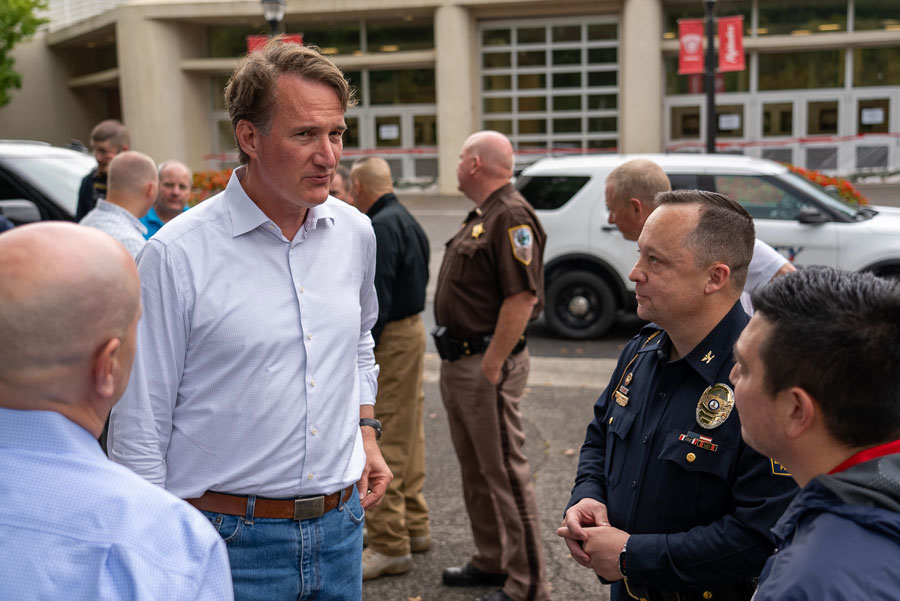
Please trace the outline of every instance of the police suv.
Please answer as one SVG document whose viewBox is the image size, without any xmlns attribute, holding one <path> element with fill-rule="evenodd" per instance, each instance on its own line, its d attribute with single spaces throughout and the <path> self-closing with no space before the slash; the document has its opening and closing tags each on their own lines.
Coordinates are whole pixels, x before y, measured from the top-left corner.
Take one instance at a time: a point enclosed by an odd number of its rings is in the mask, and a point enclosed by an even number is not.
<svg viewBox="0 0 900 601">
<path fill-rule="evenodd" d="M 543 159 L 524 169 L 515 185 L 535 209 L 548 236 L 544 254 L 546 303 L 544 312 L 547 323 L 559 336 L 577 339 L 595 338 L 604 334 L 614 322 L 618 310 L 635 310 L 634 285 L 627 277 L 637 258 L 637 243 L 625 240 L 614 225 L 609 225 L 605 199 L 605 178 L 616 166 L 635 158 L 646 158 L 659 164 L 668 175 L 674 189 L 700 189 L 719 192 L 739 201 L 754 218 L 757 235 L 797 265 L 822 264 L 844 269 L 871 271 L 884 276 L 900 277 L 900 209 L 876 206 L 853 207 L 781 165 L 771 161 L 732 155 L 671 154 L 667 155 L 598 155 Z"/>
</svg>

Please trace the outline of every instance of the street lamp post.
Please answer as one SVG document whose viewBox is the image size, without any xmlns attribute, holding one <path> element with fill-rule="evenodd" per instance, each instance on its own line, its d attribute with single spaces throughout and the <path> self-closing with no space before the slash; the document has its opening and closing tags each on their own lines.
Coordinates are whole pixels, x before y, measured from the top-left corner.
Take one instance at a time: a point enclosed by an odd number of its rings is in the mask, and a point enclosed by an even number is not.
<svg viewBox="0 0 900 601">
<path fill-rule="evenodd" d="M 715 19 L 714 12 L 716 0 L 704 0 L 706 11 L 706 36 L 707 40 L 706 55 L 706 65 L 704 77 L 705 81 L 707 123 L 706 132 L 706 152 L 715 154 L 715 140 L 717 128 L 715 104 L 715 78 L 716 70 L 715 31 Z"/>
<path fill-rule="evenodd" d="M 270 29 L 270 36 L 275 37 L 279 32 L 280 26 L 284 17 L 285 11 L 285 0 L 261 0 L 263 10 L 264 18 L 269 25 Z"/>
</svg>

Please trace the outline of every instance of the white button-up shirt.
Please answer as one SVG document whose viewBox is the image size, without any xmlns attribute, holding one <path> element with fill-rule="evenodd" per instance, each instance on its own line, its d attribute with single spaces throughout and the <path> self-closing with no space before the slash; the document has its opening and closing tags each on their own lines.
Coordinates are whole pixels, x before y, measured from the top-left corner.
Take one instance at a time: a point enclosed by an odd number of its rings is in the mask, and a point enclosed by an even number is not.
<svg viewBox="0 0 900 601">
<path fill-rule="evenodd" d="M 137 352 L 129 388 L 111 413 L 110 457 L 183 498 L 200 497 L 206 490 L 280 498 L 331 493 L 357 482 L 366 459 L 358 424 L 360 404 L 374 404 L 378 374 L 370 331 L 378 313 L 374 287 L 375 237 L 369 220 L 352 206 L 331 198 L 311 210 L 292 241 L 288 239 L 245 193 L 240 183 L 244 168 L 235 171 L 225 191 L 174 220 L 149 240 L 138 260 L 144 313 L 139 326 Z"/>
</svg>

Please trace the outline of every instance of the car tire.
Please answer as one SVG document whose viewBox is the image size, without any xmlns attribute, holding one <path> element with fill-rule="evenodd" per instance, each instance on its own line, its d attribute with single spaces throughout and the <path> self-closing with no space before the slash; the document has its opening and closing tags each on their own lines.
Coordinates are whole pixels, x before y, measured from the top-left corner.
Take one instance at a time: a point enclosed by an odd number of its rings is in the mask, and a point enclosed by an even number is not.
<svg viewBox="0 0 900 601">
<path fill-rule="evenodd" d="M 554 278 L 547 290 L 545 313 L 548 324 L 555 333 L 562 337 L 572 339 L 587 339 L 600 337 L 607 332 L 614 322 L 617 309 L 614 295 L 610 287 L 603 279 L 591 272 L 578 270 L 567 272 Z"/>
</svg>

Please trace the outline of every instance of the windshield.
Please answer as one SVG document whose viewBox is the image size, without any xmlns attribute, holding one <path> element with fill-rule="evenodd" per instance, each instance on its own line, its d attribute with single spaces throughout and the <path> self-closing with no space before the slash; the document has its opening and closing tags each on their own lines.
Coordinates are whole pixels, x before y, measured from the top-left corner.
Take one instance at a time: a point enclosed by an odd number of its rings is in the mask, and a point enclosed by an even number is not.
<svg viewBox="0 0 900 601">
<path fill-rule="evenodd" d="M 73 152 L 69 155 L 63 156 L 29 157 L 11 157 L 4 162 L 31 185 L 41 191 L 59 206 L 75 216 L 81 179 L 96 165 L 96 161 L 88 155 Z"/>
<path fill-rule="evenodd" d="M 849 217 L 852 218 L 857 214 L 858 209 L 833 196 L 817 185 L 814 184 L 804 177 L 791 173 L 786 173 L 779 177 L 790 182 L 791 184 L 807 193 L 829 208 Z"/>
</svg>

